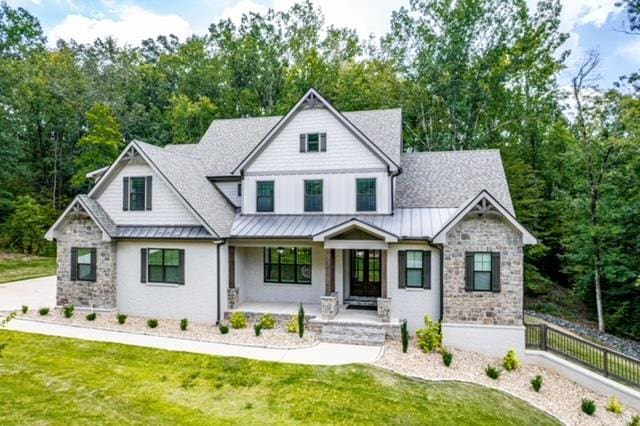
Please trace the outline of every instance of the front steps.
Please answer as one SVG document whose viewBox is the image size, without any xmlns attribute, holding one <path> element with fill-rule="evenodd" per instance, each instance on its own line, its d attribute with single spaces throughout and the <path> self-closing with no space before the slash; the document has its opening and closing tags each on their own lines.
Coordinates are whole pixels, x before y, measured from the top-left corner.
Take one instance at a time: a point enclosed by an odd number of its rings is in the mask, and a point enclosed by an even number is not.
<svg viewBox="0 0 640 426">
<path fill-rule="evenodd" d="M 370 307 L 377 307 L 377 298 L 373 297 L 354 296 L 350 296 L 344 299 L 344 304 L 347 305 L 357 306 Z"/>
<path fill-rule="evenodd" d="M 386 331 L 382 326 L 365 324 L 349 323 L 336 323 L 323 325 L 320 336 L 320 340 L 324 342 L 337 343 L 379 346 L 384 345 L 386 338 Z"/>
</svg>

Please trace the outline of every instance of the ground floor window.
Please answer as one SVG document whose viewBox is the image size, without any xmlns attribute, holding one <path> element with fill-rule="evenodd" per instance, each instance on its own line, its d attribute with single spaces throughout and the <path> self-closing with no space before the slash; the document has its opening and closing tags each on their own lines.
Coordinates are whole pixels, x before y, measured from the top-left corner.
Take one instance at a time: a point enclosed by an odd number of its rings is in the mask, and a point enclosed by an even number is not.
<svg viewBox="0 0 640 426">
<path fill-rule="evenodd" d="M 265 247 L 264 252 L 264 281 L 272 283 L 303 284 L 311 284 L 311 269 L 312 264 L 311 257 L 311 248 L 287 247 Z"/>
<path fill-rule="evenodd" d="M 85 281 L 96 281 L 96 248 L 85 248 L 75 247 L 71 249 L 71 270 L 72 280 Z"/>
<path fill-rule="evenodd" d="M 423 251 L 417 251 L 411 250 L 406 252 L 406 288 L 423 288 L 424 286 L 423 279 L 424 275 L 423 270 Z"/>
<path fill-rule="evenodd" d="M 158 249 L 150 248 L 148 251 L 148 281 L 158 283 L 184 284 L 184 250 L 174 249 Z"/>
<path fill-rule="evenodd" d="M 473 290 L 478 291 L 491 291 L 492 264 L 491 253 L 479 252 L 474 253 L 473 286 Z"/>
</svg>

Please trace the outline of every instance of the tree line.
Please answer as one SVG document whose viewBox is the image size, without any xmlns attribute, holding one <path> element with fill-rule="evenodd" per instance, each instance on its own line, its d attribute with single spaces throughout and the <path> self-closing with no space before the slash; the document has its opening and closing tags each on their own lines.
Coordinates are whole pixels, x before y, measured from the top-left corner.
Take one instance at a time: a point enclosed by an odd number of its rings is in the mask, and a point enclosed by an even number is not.
<svg viewBox="0 0 640 426">
<path fill-rule="evenodd" d="M 575 314 L 574 302 L 583 304 L 586 315 L 611 332 L 640 340 L 640 154 L 640 109 L 638 76 L 623 77 L 613 88 L 594 89 L 599 56 L 593 51 L 575 74 L 570 88 L 559 87 L 557 79 L 569 52 L 562 50 L 568 35 L 559 31 L 560 1 L 542 0 L 531 11 L 524 0 L 412 0 L 409 7 L 392 12 L 390 32 L 379 39 L 359 37 L 354 29 L 328 26 L 321 11 L 308 0 L 283 12 L 249 13 L 238 24 L 227 20 L 211 23 L 207 33 L 182 40 L 170 35 L 142 41 L 139 46 L 121 46 L 109 37 L 86 44 L 60 40 L 50 49 L 37 18 L 24 9 L 0 3 L 0 244 L 7 249 L 35 253 L 52 253 L 40 236 L 75 194 L 88 191 L 87 172 L 108 165 L 128 141 L 139 139 L 159 146 L 197 142 L 213 119 L 284 114 L 311 87 L 315 87 L 342 111 L 402 107 L 404 148 L 417 151 L 497 148 L 501 150 L 518 218 L 541 242 L 526 251 L 525 277 L 528 305 L 538 310 L 564 315 Z M 638 1 L 622 1 L 629 15 L 629 32 L 638 31 Z"/>
</svg>

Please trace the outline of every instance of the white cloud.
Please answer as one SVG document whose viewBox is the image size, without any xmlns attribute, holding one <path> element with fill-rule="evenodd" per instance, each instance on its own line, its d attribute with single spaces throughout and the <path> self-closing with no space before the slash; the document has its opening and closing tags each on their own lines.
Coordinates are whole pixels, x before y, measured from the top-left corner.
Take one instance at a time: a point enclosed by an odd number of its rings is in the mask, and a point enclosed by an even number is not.
<svg viewBox="0 0 640 426">
<path fill-rule="evenodd" d="M 616 54 L 622 56 L 627 60 L 637 64 L 640 63 L 640 39 L 633 39 L 632 41 L 620 47 L 616 50 Z"/>
<path fill-rule="evenodd" d="M 49 43 L 54 44 L 58 39 L 73 40 L 83 43 L 89 43 L 99 37 L 113 36 L 119 43 L 137 45 L 145 38 L 154 38 L 159 35 L 174 34 L 182 39 L 188 37 L 193 32 L 188 22 L 176 14 L 162 15 L 154 13 L 136 6 L 125 6 L 113 9 L 114 18 L 93 18 L 77 14 L 68 15 L 61 23 L 52 28 L 49 34 Z"/>
<path fill-rule="evenodd" d="M 229 19 L 236 24 L 240 22 L 243 14 L 247 14 L 251 12 L 263 14 L 267 12 L 269 8 L 261 4 L 256 3 L 251 0 L 242 0 L 234 5 L 223 10 L 222 14 L 216 17 L 213 21 L 217 23 L 219 20 L 224 19 L 224 20 Z"/>
</svg>

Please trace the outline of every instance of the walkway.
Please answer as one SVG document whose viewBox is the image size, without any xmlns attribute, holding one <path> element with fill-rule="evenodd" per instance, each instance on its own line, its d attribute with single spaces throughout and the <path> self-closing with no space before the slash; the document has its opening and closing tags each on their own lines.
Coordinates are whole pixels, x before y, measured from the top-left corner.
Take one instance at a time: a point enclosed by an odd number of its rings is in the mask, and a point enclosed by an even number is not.
<svg viewBox="0 0 640 426">
<path fill-rule="evenodd" d="M 9 330 L 96 341 L 126 344 L 154 348 L 222 356 L 234 356 L 265 361 L 317 365 L 341 365 L 355 363 L 373 363 L 381 356 L 384 348 L 380 346 L 366 346 L 326 343 L 322 342 L 312 347 L 304 348 L 283 349 L 265 348 L 183 339 L 95 329 L 39 322 L 28 320 L 14 319 L 5 327 Z"/>
<path fill-rule="evenodd" d="M 38 309 L 42 307 L 54 307 L 56 303 L 56 276 L 54 276 L 18 281 L 12 283 L 0 284 L 0 312 L 6 312 L 20 309 L 22 305 L 27 305 L 32 309 Z"/>
</svg>

